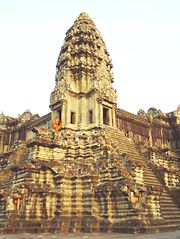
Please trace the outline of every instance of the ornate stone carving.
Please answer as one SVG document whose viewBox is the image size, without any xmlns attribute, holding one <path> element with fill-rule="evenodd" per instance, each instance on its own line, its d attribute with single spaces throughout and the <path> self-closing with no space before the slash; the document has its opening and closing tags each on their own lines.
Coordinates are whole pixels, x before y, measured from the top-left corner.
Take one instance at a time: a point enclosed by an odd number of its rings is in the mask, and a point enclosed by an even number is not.
<svg viewBox="0 0 180 239">
<path fill-rule="evenodd" d="M 138 115 L 142 117 L 147 118 L 147 116 L 146 112 L 142 109 L 140 109 L 137 114 Z"/>
<path fill-rule="evenodd" d="M 95 77 L 92 88 L 93 89 L 97 90 L 99 93 L 99 97 L 102 98 L 106 98 L 113 102 L 116 102 L 117 98 L 116 90 L 112 87 L 111 78 L 111 77 L 110 73 L 105 64 L 105 62 L 104 62 L 99 66 L 97 67 Z"/>
<path fill-rule="evenodd" d="M 62 72 L 58 71 L 57 70 L 56 77 L 56 83 L 54 91 L 51 93 L 50 102 L 51 105 L 59 101 L 60 100 L 62 100 L 66 99 L 68 93 L 71 89 L 69 79 L 67 76 L 68 75 Z"/>
<path fill-rule="evenodd" d="M 150 109 L 149 107 L 147 114 L 152 116 L 153 118 L 159 116 L 165 116 L 165 113 L 164 115 L 160 109 L 158 111 L 155 107 L 151 107 Z"/>
<path fill-rule="evenodd" d="M 89 17 L 87 14 L 81 14 L 72 27 L 67 32 L 64 44 L 59 55 L 57 63 L 56 84 L 55 90 L 51 93 L 51 104 L 53 104 L 59 100 L 67 98 L 67 92 L 71 90 L 75 93 L 80 93 L 83 91 L 87 93 L 95 88 L 99 93 L 101 98 L 109 99 L 108 100 L 116 103 L 116 92 L 112 86 L 113 78 L 113 74 L 111 71 L 112 65 L 111 60 L 107 51 L 103 40 L 93 21 Z M 86 81 L 86 85 L 85 82 L 81 83 L 82 79 Z"/>
</svg>

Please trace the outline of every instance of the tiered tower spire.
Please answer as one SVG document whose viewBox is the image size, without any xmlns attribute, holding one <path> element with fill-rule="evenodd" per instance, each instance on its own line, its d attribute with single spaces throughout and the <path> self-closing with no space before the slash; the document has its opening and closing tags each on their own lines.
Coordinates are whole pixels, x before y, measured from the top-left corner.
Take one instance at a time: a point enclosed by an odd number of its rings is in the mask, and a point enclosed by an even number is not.
<svg viewBox="0 0 180 239">
<path fill-rule="evenodd" d="M 53 119 L 59 115 L 64 125 L 70 127 L 70 126 L 83 128 L 90 124 L 93 126 L 99 126 L 104 123 L 112 125 L 115 125 L 112 115 L 115 113 L 109 111 L 116 103 L 116 93 L 112 86 L 113 79 L 113 75 L 111 70 L 112 64 L 104 42 L 94 23 L 86 13 L 81 13 L 74 23 L 72 27 L 67 31 L 66 36 L 57 61 L 56 84 L 54 91 L 51 94 L 50 106 L 53 112 Z M 102 105 L 105 104 L 108 109 L 103 110 Z M 99 103 L 102 106 L 99 108 Z"/>
</svg>

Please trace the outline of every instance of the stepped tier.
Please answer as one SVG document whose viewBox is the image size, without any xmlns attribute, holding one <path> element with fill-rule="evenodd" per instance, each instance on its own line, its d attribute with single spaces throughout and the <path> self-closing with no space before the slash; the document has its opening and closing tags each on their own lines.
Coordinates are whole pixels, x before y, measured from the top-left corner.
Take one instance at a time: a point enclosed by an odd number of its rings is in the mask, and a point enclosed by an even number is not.
<svg viewBox="0 0 180 239">
<path fill-rule="evenodd" d="M 122 132 L 107 126 L 105 129 L 77 132 L 69 130 L 63 130 L 55 135 L 54 139 L 46 137 L 46 145 L 44 138 L 35 138 L 27 143 L 26 151 L 24 145 L 18 150 L 19 154 L 18 157 L 16 148 L 11 154 L 11 159 L 4 170 L 10 172 L 1 180 L 1 212 L 0 216 L 1 228 L 4 232 L 23 232 L 27 231 L 36 232 L 77 232 L 84 231 L 88 232 L 95 231 L 118 231 L 116 232 L 154 231 L 177 228 L 180 224 L 180 212 L 170 196 L 156 176 L 156 175 L 138 149 L 132 140 L 124 136 Z M 12 160 L 16 154 L 16 161 Z"/>
</svg>

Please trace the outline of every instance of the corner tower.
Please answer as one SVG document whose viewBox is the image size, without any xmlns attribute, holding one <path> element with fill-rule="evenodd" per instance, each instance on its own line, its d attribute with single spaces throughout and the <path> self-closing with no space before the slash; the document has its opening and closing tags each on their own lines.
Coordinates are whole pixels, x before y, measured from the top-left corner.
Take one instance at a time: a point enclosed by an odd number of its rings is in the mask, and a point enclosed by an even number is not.
<svg viewBox="0 0 180 239">
<path fill-rule="evenodd" d="M 50 107 L 52 111 L 52 124 L 57 117 L 61 120 L 64 128 L 69 128 L 77 130 L 84 130 L 97 127 L 101 127 L 105 124 L 114 127 L 116 126 L 115 116 L 116 98 L 116 91 L 112 88 L 113 76 L 111 69 L 112 64 L 104 42 L 94 23 L 86 13 L 81 13 L 74 23 L 72 27 L 67 31 L 65 39 L 58 58 L 56 76 L 55 78 L 56 82 L 54 91 L 51 93 L 50 102 Z"/>
</svg>

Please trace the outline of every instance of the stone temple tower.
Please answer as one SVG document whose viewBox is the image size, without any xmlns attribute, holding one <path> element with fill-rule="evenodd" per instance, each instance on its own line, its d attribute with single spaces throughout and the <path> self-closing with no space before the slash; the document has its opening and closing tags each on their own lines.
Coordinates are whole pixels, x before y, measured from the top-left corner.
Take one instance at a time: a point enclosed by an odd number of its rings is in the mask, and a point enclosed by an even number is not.
<svg viewBox="0 0 180 239">
<path fill-rule="evenodd" d="M 32 115 L 29 111 L 25 112 L 16 119 L 0 114 L 0 233 L 34 232 L 149 232 L 178 229 L 180 225 L 180 211 L 178 205 L 180 205 L 180 107 L 175 111 L 166 115 L 152 107 L 147 113 L 140 109 L 138 116 L 116 107 L 116 92 L 113 88 L 112 64 L 104 42 L 94 23 L 86 13 L 82 13 L 67 32 L 64 43 L 58 56 L 55 88 L 50 97 L 50 104 L 51 112 L 44 116 Z"/>
<path fill-rule="evenodd" d="M 71 128 L 77 130 L 83 130 L 96 127 L 100 127 L 104 124 L 115 127 L 116 91 L 112 88 L 113 76 L 111 69 L 112 64 L 104 42 L 94 23 L 86 13 L 81 13 L 71 28 L 67 31 L 66 36 L 57 61 L 56 83 L 54 91 L 51 93 L 50 106 L 52 113 L 52 124 L 57 117 L 61 120 L 64 127 L 67 128 Z"/>
</svg>

